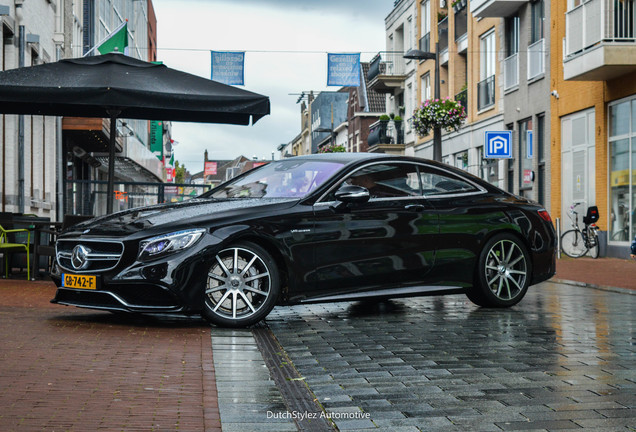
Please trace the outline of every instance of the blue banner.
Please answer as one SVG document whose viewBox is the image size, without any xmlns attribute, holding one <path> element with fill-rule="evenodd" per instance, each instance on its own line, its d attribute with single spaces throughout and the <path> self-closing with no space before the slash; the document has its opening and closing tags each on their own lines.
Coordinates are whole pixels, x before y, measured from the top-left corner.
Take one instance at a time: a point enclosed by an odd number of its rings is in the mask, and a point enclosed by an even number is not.
<svg viewBox="0 0 636 432">
<path fill-rule="evenodd" d="M 352 54 L 334 54 L 328 53 L 328 73 L 327 86 L 360 86 L 360 53 Z"/>
<path fill-rule="evenodd" d="M 211 51 L 211 79 L 215 81 L 230 85 L 244 85 L 244 64 L 245 52 L 223 52 Z"/>
</svg>

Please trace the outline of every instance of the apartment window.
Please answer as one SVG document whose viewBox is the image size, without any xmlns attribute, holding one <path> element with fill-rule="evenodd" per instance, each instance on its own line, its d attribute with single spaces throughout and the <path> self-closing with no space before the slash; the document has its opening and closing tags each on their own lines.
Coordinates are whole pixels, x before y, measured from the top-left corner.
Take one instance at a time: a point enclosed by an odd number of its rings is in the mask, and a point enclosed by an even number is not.
<svg viewBox="0 0 636 432">
<path fill-rule="evenodd" d="M 519 26 L 520 20 L 518 16 L 514 16 L 506 18 L 505 23 L 505 40 L 506 56 L 508 57 L 514 54 L 517 54 L 519 50 Z"/>
<path fill-rule="evenodd" d="M 405 29 L 406 37 L 406 47 L 405 52 L 407 52 L 413 48 L 413 26 L 412 17 L 408 17 L 406 25 L 406 31 Z"/>
<path fill-rule="evenodd" d="M 495 32 L 492 29 L 480 37 L 480 81 L 478 84 L 478 110 L 494 105 L 495 100 L 495 81 L 496 59 Z"/>
<path fill-rule="evenodd" d="M 427 0 L 420 5 L 421 25 L 421 34 L 422 36 L 419 43 L 419 49 L 426 52 L 430 52 L 430 27 L 431 23 L 430 6 L 430 1 Z"/>
<path fill-rule="evenodd" d="M 421 77 L 421 102 L 431 99 L 430 77 L 430 73 L 427 73 Z"/>
<path fill-rule="evenodd" d="M 538 0 L 538 1 L 531 3 L 531 34 L 530 45 L 544 38 L 544 23 L 545 19 L 544 10 L 544 0 Z"/>
<path fill-rule="evenodd" d="M 517 86 L 519 82 L 519 60 L 518 56 L 519 48 L 519 17 L 517 16 L 506 18 L 505 25 L 505 40 L 506 58 L 504 61 L 504 89 L 507 90 Z"/>
</svg>

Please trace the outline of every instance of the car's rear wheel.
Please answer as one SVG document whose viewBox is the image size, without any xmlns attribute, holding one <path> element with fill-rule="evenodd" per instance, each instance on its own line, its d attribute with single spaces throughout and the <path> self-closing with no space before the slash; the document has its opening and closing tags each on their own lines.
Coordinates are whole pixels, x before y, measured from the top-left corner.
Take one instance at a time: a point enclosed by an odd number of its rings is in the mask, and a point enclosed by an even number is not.
<svg viewBox="0 0 636 432">
<path fill-rule="evenodd" d="M 486 307 L 509 307 L 518 303 L 526 294 L 531 278 L 531 264 L 528 251 L 524 244 L 514 236 L 509 234 L 501 234 L 494 237 L 487 242 L 480 255 L 476 272 L 474 285 L 467 293 L 468 298 L 476 304 Z"/>
<path fill-rule="evenodd" d="M 275 305 L 280 292 L 279 274 L 275 261 L 267 251 L 258 245 L 250 242 L 240 242 L 218 252 L 210 264 L 207 275 L 207 280 L 204 293 L 204 316 L 211 322 L 218 325 L 228 327 L 242 327 L 254 324 L 263 319 L 272 309 Z"/>
</svg>

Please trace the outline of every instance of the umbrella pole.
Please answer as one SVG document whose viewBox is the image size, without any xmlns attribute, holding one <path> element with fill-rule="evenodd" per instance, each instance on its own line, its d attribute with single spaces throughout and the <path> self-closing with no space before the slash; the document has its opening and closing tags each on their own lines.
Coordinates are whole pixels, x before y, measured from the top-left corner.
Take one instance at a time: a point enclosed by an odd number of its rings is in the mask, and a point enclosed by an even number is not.
<svg viewBox="0 0 636 432">
<path fill-rule="evenodd" d="M 113 214 L 114 187 L 115 150 L 116 142 L 116 124 L 117 118 L 121 111 L 119 110 L 108 110 L 110 117 L 109 155 L 107 194 L 107 214 Z"/>
</svg>

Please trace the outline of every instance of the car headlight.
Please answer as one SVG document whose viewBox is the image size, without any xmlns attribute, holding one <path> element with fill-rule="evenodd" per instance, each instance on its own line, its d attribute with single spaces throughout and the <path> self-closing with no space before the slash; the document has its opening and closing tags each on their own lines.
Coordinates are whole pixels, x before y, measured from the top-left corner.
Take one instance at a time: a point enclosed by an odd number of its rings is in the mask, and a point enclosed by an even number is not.
<svg viewBox="0 0 636 432">
<path fill-rule="evenodd" d="M 155 237 L 145 240 L 140 243 L 139 255 L 139 259 L 149 259 L 158 257 L 185 249 L 194 245 L 206 230 L 202 228 L 198 229 L 192 229 L 175 232 Z"/>
</svg>

